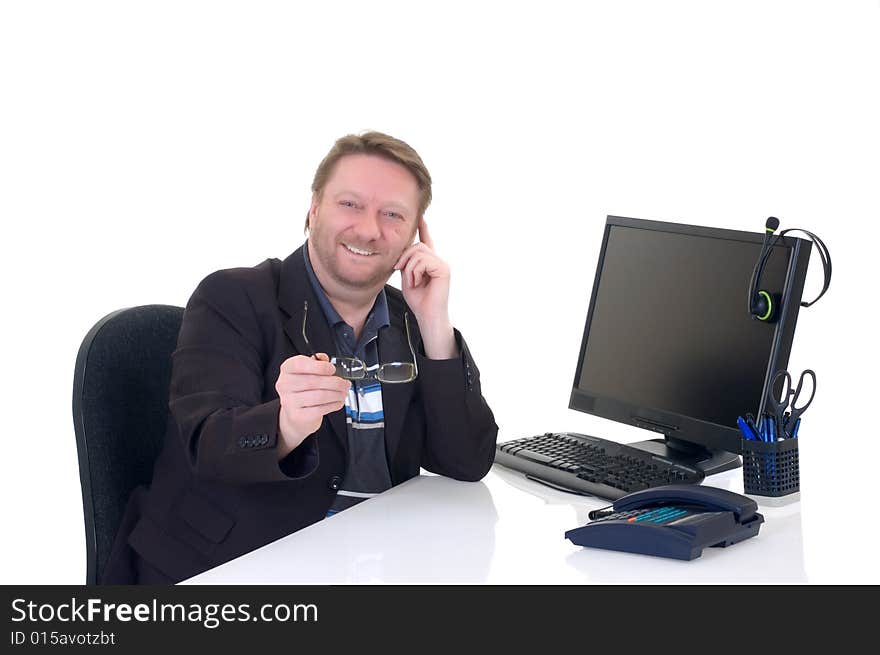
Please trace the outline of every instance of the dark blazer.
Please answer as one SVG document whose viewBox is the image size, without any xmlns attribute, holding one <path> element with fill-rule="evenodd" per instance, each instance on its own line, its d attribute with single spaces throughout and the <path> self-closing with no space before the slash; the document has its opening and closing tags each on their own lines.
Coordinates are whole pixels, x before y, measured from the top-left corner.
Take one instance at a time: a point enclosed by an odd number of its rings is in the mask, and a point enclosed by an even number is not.
<svg viewBox="0 0 880 655">
<path fill-rule="evenodd" d="M 144 564 L 176 583 L 323 519 L 346 472 L 347 429 L 343 409 L 325 416 L 320 428 L 279 463 L 276 452 L 280 403 L 274 387 L 281 363 L 292 355 L 309 353 L 302 336 L 303 304 L 309 300 L 307 334 L 315 352 L 335 353 L 334 338 L 307 277 L 302 247 L 283 261 L 268 259 L 256 267 L 221 270 L 204 278 L 188 302 L 172 363 L 167 434 L 149 489 L 138 488 L 132 495 L 102 581 L 106 584 L 133 584 Z M 393 486 L 419 474 L 419 468 L 461 480 L 475 481 L 485 476 L 493 461 L 497 429 L 492 412 L 482 396 L 478 370 L 462 337 L 455 331 L 461 357 L 451 360 L 426 360 L 416 322 L 410 310 L 410 324 L 420 376 L 411 384 L 383 385 L 386 453 Z M 392 326 L 379 330 L 379 361 L 412 361 L 402 317 L 408 309 L 399 290 L 385 286 Z"/>
</svg>

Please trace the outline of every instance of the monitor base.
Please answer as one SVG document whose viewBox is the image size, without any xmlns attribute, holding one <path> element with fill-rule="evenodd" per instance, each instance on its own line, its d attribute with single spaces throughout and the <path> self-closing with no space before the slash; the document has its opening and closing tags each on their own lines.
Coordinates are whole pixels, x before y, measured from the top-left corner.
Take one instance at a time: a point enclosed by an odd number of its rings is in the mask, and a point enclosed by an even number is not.
<svg viewBox="0 0 880 655">
<path fill-rule="evenodd" d="M 626 444 L 630 446 L 665 458 L 677 463 L 695 468 L 703 472 L 707 476 L 743 466 L 739 454 L 721 450 L 710 450 L 698 445 L 672 438 L 664 439 L 653 439 Z"/>
</svg>

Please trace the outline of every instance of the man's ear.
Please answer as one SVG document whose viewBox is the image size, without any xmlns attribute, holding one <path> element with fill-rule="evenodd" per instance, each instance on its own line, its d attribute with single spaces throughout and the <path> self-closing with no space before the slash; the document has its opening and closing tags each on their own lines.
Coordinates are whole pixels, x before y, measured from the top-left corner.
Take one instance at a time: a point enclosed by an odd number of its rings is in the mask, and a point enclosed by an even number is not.
<svg viewBox="0 0 880 655">
<path fill-rule="evenodd" d="M 319 198 L 313 193 L 310 206 L 307 217 L 309 225 L 308 226 L 310 230 L 313 226 L 313 222 L 316 218 L 317 210 L 319 202 Z"/>
</svg>

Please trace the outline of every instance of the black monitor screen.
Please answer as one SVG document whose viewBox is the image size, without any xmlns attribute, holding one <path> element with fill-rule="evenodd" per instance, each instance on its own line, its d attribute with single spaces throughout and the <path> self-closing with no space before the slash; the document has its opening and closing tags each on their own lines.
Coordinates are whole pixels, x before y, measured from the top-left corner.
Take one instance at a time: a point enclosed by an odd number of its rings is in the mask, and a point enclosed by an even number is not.
<svg viewBox="0 0 880 655">
<path fill-rule="evenodd" d="M 761 236 L 707 228 L 671 231 L 660 222 L 619 219 L 630 225 L 618 225 L 609 219 L 575 384 L 579 396 L 608 400 L 628 412 L 682 424 L 681 417 L 731 429 L 728 433 L 714 432 L 709 425 L 702 433 L 691 425 L 680 436 L 716 446 L 737 449 L 736 417 L 758 412 L 778 326 L 754 320 L 747 311 L 748 284 L 761 248 Z M 789 249 L 779 244 L 768 260 L 760 286 L 781 295 L 789 266 Z M 776 353 L 786 364 L 790 337 L 784 353 Z M 792 331 L 795 312 L 790 312 L 788 324 Z M 608 417 L 622 420 L 619 411 Z"/>
</svg>

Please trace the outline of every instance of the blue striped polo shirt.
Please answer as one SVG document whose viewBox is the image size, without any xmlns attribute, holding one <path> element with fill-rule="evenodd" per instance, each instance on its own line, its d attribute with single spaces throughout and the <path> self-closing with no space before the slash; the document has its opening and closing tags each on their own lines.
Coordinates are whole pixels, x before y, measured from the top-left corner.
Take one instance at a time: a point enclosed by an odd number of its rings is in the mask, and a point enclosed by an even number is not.
<svg viewBox="0 0 880 655">
<path fill-rule="evenodd" d="M 386 455 L 384 435 L 384 417 L 381 386 L 376 380 L 354 381 L 345 402 L 345 410 L 347 430 L 348 458 L 345 476 L 327 516 L 337 513 L 392 487 Z M 355 339 L 354 330 L 342 318 L 329 301 L 315 274 L 310 262 L 307 243 L 303 249 L 306 271 L 320 306 L 334 334 L 337 353 L 326 353 L 330 356 L 352 356 L 360 359 L 366 364 L 368 372 L 376 370 L 379 366 L 377 341 L 379 328 L 390 325 L 389 313 L 385 291 L 381 290 L 366 320 L 359 339 Z"/>
</svg>

